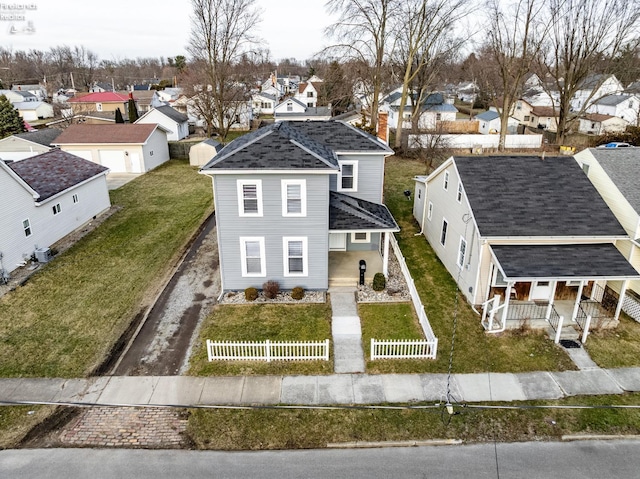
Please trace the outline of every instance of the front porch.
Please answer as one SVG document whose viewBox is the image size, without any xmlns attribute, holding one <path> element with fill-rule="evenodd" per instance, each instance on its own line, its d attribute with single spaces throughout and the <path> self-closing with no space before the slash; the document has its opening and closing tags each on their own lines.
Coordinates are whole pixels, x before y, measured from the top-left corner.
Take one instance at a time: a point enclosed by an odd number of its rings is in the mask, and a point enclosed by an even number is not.
<svg viewBox="0 0 640 479">
<path fill-rule="evenodd" d="M 329 251 L 329 287 L 344 286 L 356 287 L 359 283 L 359 264 L 360 260 L 366 261 L 365 282 L 370 283 L 376 273 L 383 272 L 383 259 L 381 255 L 378 251 Z"/>
</svg>

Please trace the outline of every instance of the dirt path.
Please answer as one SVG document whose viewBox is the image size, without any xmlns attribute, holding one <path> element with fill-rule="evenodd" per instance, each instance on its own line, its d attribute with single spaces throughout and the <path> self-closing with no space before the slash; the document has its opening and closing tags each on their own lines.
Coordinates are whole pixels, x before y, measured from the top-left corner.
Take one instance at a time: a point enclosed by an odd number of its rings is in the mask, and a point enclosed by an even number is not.
<svg viewBox="0 0 640 479">
<path fill-rule="evenodd" d="M 205 223 L 203 229 L 190 248 L 184 260 L 159 297 L 149 314 L 144 324 L 124 355 L 111 373 L 115 375 L 181 375 L 187 367 L 186 361 L 190 354 L 192 341 L 200 323 L 215 303 L 220 291 L 220 279 L 218 265 L 218 250 L 214 214 Z"/>
</svg>

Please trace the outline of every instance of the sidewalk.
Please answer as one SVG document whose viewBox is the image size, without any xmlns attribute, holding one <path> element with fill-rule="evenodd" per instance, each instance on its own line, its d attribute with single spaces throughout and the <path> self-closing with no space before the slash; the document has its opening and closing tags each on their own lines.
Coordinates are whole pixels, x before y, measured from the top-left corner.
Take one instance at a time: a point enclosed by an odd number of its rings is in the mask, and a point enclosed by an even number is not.
<svg viewBox="0 0 640 479">
<path fill-rule="evenodd" d="M 120 376 L 83 379 L 0 379 L 0 404 L 19 402 L 119 406 L 181 406 L 285 404 L 290 405 L 378 404 L 387 403 L 434 402 L 446 401 L 447 374 L 384 375 L 340 374 L 323 376 L 270 376 L 214 377 L 159 376 L 125 377 Z M 640 391 L 640 368 L 623 368 L 619 369 L 588 369 L 577 371 L 555 372 L 452 374 L 450 387 L 454 402 L 520 401 L 525 400 L 552 399 L 581 395 L 617 394 Z"/>
</svg>

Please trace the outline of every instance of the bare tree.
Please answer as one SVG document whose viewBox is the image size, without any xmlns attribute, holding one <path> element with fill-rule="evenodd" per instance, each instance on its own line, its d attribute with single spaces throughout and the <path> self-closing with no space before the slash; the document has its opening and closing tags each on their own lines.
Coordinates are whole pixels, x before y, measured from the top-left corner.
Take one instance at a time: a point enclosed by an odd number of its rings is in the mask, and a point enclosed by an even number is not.
<svg viewBox="0 0 640 479">
<path fill-rule="evenodd" d="M 212 114 L 206 117 L 208 133 L 215 127 L 224 141 L 236 117 L 240 102 L 245 100 L 245 93 L 239 84 L 234 82 L 234 66 L 256 41 L 251 32 L 260 21 L 259 11 L 255 8 L 255 0 L 192 0 L 193 13 L 191 34 L 188 50 L 197 64 L 200 77 L 200 86 L 194 99 L 197 109 L 208 111 Z"/>
<path fill-rule="evenodd" d="M 395 140 L 395 148 L 402 147 L 402 137 L 404 110 L 410 98 L 412 103 L 415 126 L 417 126 L 421 111 L 421 105 L 438 73 L 439 67 L 445 63 L 445 59 L 458 49 L 461 44 L 455 37 L 452 31 L 454 26 L 458 24 L 463 17 L 470 13 L 470 0 L 404 0 L 402 7 L 402 17 L 406 19 L 403 28 L 398 30 L 397 54 L 402 60 L 401 64 L 403 69 L 402 89 L 398 123 Z M 419 86 L 420 94 L 415 96 L 412 86 L 417 78 L 422 79 Z"/>
<path fill-rule="evenodd" d="M 400 0 L 328 0 L 326 5 L 329 12 L 333 14 L 339 14 L 340 20 L 326 29 L 326 34 L 335 39 L 339 39 L 339 43 L 327 48 L 328 52 L 334 52 L 348 58 L 359 60 L 369 66 L 368 82 L 363 85 L 370 90 L 371 101 L 370 108 L 370 126 L 374 131 L 376 127 L 379 98 L 382 90 L 384 62 L 393 49 L 392 42 L 394 34 L 395 20 L 399 11 Z"/>
<path fill-rule="evenodd" d="M 592 100 L 597 88 L 593 88 L 591 96 L 576 110 L 572 109 L 571 101 L 574 96 L 583 86 L 590 75 L 597 72 L 606 73 L 614 67 L 613 61 L 626 43 L 638 36 L 640 25 L 640 5 L 639 1 L 619 0 L 549 0 L 549 17 L 557 19 L 550 32 L 550 43 L 541 62 L 541 68 L 552 79 L 553 87 L 559 94 L 558 106 L 559 116 L 556 137 L 556 143 L 562 144 L 573 120 L 585 112 Z"/>
<path fill-rule="evenodd" d="M 494 94 L 502 99 L 502 104 L 499 110 L 501 125 L 499 143 L 499 150 L 503 152 L 509 116 L 511 115 L 513 106 L 522 94 L 523 84 L 526 74 L 530 72 L 535 61 L 538 57 L 549 32 L 556 20 L 555 17 L 548 18 L 546 14 L 546 0 L 516 0 L 508 3 L 498 0 L 492 0 L 487 7 L 489 26 L 485 50 L 491 57 L 499 83 Z"/>
</svg>

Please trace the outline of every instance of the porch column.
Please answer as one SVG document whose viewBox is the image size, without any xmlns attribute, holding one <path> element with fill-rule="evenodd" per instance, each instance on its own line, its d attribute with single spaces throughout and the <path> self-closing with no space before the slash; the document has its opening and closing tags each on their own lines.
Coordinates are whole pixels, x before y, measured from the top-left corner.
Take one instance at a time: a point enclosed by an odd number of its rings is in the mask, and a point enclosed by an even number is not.
<svg viewBox="0 0 640 479">
<path fill-rule="evenodd" d="M 557 281 L 554 281 L 549 284 L 552 285 L 550 289 L 550 295 L 548 299 L 548 304 L 546 314 L 544 319 L 549 320 L 551 315 L 551 311 L 553 307 L 555 295 L 557 287 Z"/>
<path fill-rule="evenodd" d="M 619 300 L 618 303 L 616 310 L 614 319 L 617 320 L 619 319 L 619 315 L 623 304 L 625 293 L 626 295 L 626 290 L 628 286 L 629 280 L 624 280 L 621 287 Z"/>
<path fill-rule="evenodd" d="M 580 280 L 580 284 L 577 292 L 576 301 L 574 305 L 574 307 L 571 320 L 574 321 L 577 316 L 579 307 L 581 300 L 582 293 L 584 285 L 584 280 Z"/>
<path fill-rule="evenodd" d="M 503 309 L 502 313 L 502 317 L 503 325 L 507 324 L 506 323 L 507 315 L 509 306 L 511 291 L 514 283 L 512 282 L 508 282 L 507 287 L 505 291 L 505 300 Z"/>
<path fill-rule="evenodd" d="M 389 235 L 392 233 L 388 232 L 384 232 L 384 240 L 383 263 L 383 273 L 385 277 L 388 277 L 389 247 L 390 242 Z"/>
</svg>

